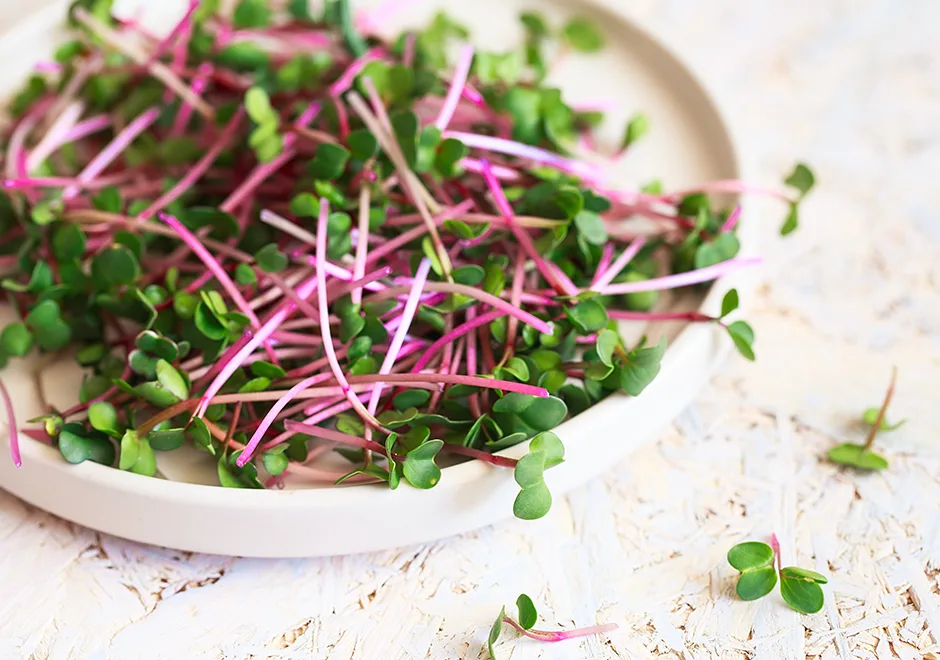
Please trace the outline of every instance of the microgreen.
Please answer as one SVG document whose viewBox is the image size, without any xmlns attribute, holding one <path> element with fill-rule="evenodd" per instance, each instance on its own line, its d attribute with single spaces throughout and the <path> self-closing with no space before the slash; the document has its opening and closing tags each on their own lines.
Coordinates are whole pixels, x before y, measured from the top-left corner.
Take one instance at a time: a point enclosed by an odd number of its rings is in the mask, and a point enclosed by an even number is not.
<svg viewBox="0 0 940 660">
<path fill-rule="evenodd" d="M 902 425 L 903 421 L 891 426 L 886 422 L 886 414 L 895 390 L 897 371 L 896 366 L 892 370 L 891 379 L 882 404 L 880 408 L 867 410 L 863 416 L 863 421 L 870 426 L 864 444 L 844 443 L 831 448 L 827 454 L 830 461 L 842 465 L 865 471 L 879 471 L 888 468 L 888 461 L 883 457 L 872 450 L 876 436 L 881 430 L 893 430 Z"/>
<path fill-rule="evenodd" d="M 828 582 L 826 577 L 813 571 L 793 566 L 781 568 L 778 543 L 775 535 L 771 537 L 771 545 L 760 542 L 752 541 L 737 544 L 728 551 L 727 558 L 730 565 L 740 572 L 735 591 L 741 599 L 747 601 L 756 600 L 769 594 L 779 582 L 781 595 L 787 604 L 796 611 L 807 614 L 817 613 L 822 607 L 824 602 L 824 594 L 820 585 Z"/>
<path fill-rule="evenodd" d="M 518 615 L 516 619 L 506 615 L 505 607 L 503 607 L 490 629 L 487 639 L 487 647 L 491 660 L 497 660 L 494 646 L 502 633 L 504 624 L 509 625 L 524 636 L 541 642 L 556 642 L 598 634 L 608 633 L 618 628 L 617 624 L 610 623 L 582 628 L 559 631 L 547 631 L 533 629 L 538 620 L 538 614 L 534 603 L 528 595 L 520 594 L 516 601 Z"/>
<path fill-rule="evenodd" d="M 442 12 L 423 28 L 391 41 L 361 34 L 349 0 L 328 0 L 320 13 L 301 1 L 237 0 L 226 15 L 215 1 L 194 5 L 166 40 L 155 42 L 132 23 L 111 21 L 109 0 L 81 1 L 70 12 L 75 35 L 56 54 L 61 72 L 32 77 L 11 100 L 17 118 L 0 137 L 10 168 L 0 194 L 4 290 L 18 316 L 0 330 L 0 365 L 35 353 L 72 353 L 84 372 L 75 407 L 41 420 L 67 462 L 91 460 L 140 475 L 156 475 L 156 454 L 191 444 L 215 463 L 220 486 L 257 489 L 270 482 L 335 479 L 329 470 L 303 469 L 323 454 L 320 443 L 334 444 L 352 464 L 340 484 L 367 482 L 432 490 L 447 474 L 440 466 L 468 458 L 512 470 L 519 489 L 512 508 L 521 519 L 542 518 L 552 505 L 544 473 L 564 461 L 564 447 L 552 429 L 611 395 L 638 396 L 655 381 L 667 352 L 664 338 L 627 341 L 620 325 L 656 321 L 708 322 L 727 333 L 744 357 L 753 358 L 753 330 L 736 315 L 738 293 L 727 293 L 719 317 L 657 310 L 663 289 L 702 286 L 754 260 L 739 256 L 738 210 L 723 208 L 709 195 L 750 190 L 740 182 L 714 182 L 675 195 L 648 184 L 649 207 L 635 204 L 637 191 L 601 188 L 601 165 L 576 155 L 594 142 L 604 113 L 579 109 L 550 81 L 553 68 L 575 53 L 592 54 L 604 46 L 603 30 L 585 17 L 570 16 L 557 25 L 532 10 L 521 15 L 524 41 L 498 53 L 463 44 L 468 30 Z M 800 164 L 786 180 L 793 213 L 815 183 L 811 170 Z M 645 114 L 631 116 L 616 151 L 634 147 L 650 127 Z M 653 220 L 647 237 L 629 240 L 623 223 L 636 214 Z M 528 441 L 528 452 L 518 461 L 499 452 Z M 531 601 L 521 601 L 523 625 L 535 619 Z M 10 450 L 19 462 L 15 432 Z"/>
</svg>

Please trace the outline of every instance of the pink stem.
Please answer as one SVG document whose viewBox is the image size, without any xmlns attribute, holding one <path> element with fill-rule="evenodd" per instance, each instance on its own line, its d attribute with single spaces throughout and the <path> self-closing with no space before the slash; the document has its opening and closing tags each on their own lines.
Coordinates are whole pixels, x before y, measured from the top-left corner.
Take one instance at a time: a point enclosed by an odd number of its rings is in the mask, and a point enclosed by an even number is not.
<svg viewBox="0 0 940 660">
<path fill-rule="evenodd" d="M 454 131 L 445 131 L 442 137 L 458 139 L 469 147 L 501 153 L 538 162 L 575 175 L 589 181 L 595 181 L 600 178 L 601 174 L 598 167 L 567 158 L 540 148 L 497 137 Z"/>
<path fill-rule="evenodd" d="M 552 268 L 549 263 L 545 261 L 535 248 L 533 242 L 524 229 L 515 222 L 515 215 L 506 197 L 501 186 L 493 174 L 488 161 L 483 160 L 483 175 L 486 182 L 493 195 L 498 210 L 506 219 L 512 232 L 528 256 L 535 264 L 545 279 L 557 292 L 569 295 L 577 295 L 578 291 L 570 281 L 566 282 L 558 276 L 559 271 Z"/>
<path fill-rule="evenodd" d="M 727 219 L 721 228 L 721 233 L 732 231 L 736 225 L 740 217 L 741 213 L 741 206 L 737 205 Z"/>
<path fill-rule="evenodd" d="M 705 268 L 648 280 L 635 282 L 628 282 L 611 285 L 599 289 L 599 293 L 606 295 L 651 291 L 656 291 L 681 287 L 715 280 L 732 271 L 761 263 L 761 257 L 736 258 Z"/>
<path fill-rule="evenodd" d="M 428 348 L 411 370 L 415 373 L 420 372 L 441 349 L 463 336 L 481 326 L 486 325 L 507 314 L 502 310 L 494 310 L 472 318 L 468 318 L 466 322 L 443 335 Z M 476 362 L 474 353 L 474 372 Z M 468 364 L 470 359 L 468 353 Z"/>
<path fill-rule="evenodd" d="M 565 631 L 546 631 L 531 629 L 527 630 L 509 617 L 504 616 L 503 621 L 510 625 L 523 635 L 532 639 L 545 642 L 556 642 L 568 639 L 576 638 L 610 632 L 618 628 L 617 624 L 611 623 L 589 627 Z"/>
<path fill-rule="evenodd" d="M 352 62 L 346 70 L 329 88 L 329 94 L 334 97 L 337 97 L 344 93 L 351 87 L 353 82 L 369 62 L 376 61 L 381 59 L 381 49 L 373 48 L 368 51 L 363 55 Z"/>
<path fill-rule="evenodd" d="M 642 248 L 647 241 L 641 237 L 636 239 L 629 245 L 606 271 L 599 277 L 595 276 L 597 280 L 591 284 L 591 289 L 595 291 L 599 291 L 608 285 L 623 270 Z"/>
<path fill-rule="evenodd" d="M 460 100 L 462 92 L 467 80 L 474 54 L 474 47 L 468 44 L 463 47 L 460 52 L 451 85 L 440 113 L 435 123 L 439 130 L 444 131 L 450 122 Z"/>
<path fill-rule="evenodd" d="M 72 199 L 78 195 L 82 186 L 86 185 L 93 180 L 117 158 L 135 139 L 152 125 L 159 117 L 159 108 L 153 107 L 146 111 L 125 127 L 85 168 L 78 176 L 79 185 L 69 187 L 63 194 L 63 199 L 68 200 Z"/>
</svg>

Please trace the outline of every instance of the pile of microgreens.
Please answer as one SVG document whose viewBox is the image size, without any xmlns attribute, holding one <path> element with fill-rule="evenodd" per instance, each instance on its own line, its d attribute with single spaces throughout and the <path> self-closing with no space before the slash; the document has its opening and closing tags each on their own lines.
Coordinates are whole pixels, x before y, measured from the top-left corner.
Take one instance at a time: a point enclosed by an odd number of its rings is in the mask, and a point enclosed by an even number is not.
<svg viewBox="0 0 940 660">
<path fill-rule="evenodd" d="M 814 571 L 793 566 L 781 567 L 780 548 L 776 535 L 771 535 L 770 545 L 760 542 L 743 542 L 732 547 L 727 556 L 728 562 L 741 573 L 736 586 L 736 592 L 741 599 L 747 601 L 756 600 L 770 593 L 776 585 L 779 577 L 781 596 L 791 608 L 801 613 L 810 614 L 818 612 L 824 604 L 824 594 L 820 585 L 828 582 L 826 577 Z"/>
<path fill-rule="evenodd" d="M 867 408 L 862 415 L 862 421 L 870 427 L 864 444 L 844 443 L 831 448 L 828 453 L 828 459 L 835 463 L 866 471 L 878 471 L 888 468 L 888 461 L 882 456 L 871 450 L 877 435 L 880 431 L 890 431 L 895 430 L 904 424 L 906 420 L 902 420 L 893 425 L 888 422 L 886 414 L 895 390 L 897 371 L 896 366 L 892 371 L 891 379 L 882 404 L 880 408 Z"/>
<path fill-rule="evenodd" d="M 642 115 L 630 119 L 617 154 L 600 154 L 591 137 L 603 114 L 567 102 L 545 77 L 564 56 L 601 49 L 603 37 L 588 21 L 575 18 L 557 31 L 535 12 L 522 17 L 527 36 L 521 49 L 484 53 L 463 45 L 454 63 L 448 56 L 468 32 L 442 13 L 425 28 L 385 42 L 367 28 L 379 18 L 354 17 L 347 1 L 330 1 L 318 14 L 294 0 L 282 12 L 261 0 L 240 0 L 230 18 L 217 12 L 218 2 L 195 2 L 166 38 L 155 37 L 135 22 L 110 17 L 110 0 L 78 0 L 69 13 L 75 36 L 38 68 L 9 106 L 15 121 L 3 140 L 4 176 L 0 207 L 2 286 L 20 319 L 2 329 L 0 359 L 69 351 L 87 372 L 74 406 L 40 417 L 43 427 L 20 433 L 54 445 L 71 464 L 89 460 L 147 476 L 158 474 L 158 455 L 191 443 L 214 457 L 223 487 L 281 486 L 285 477 L 310 482 L 409 484 L 430 489 L 441 479 L 438 457 L 471 458 L 514 470 L 520 491 L 513 510 L 521 518 L 540 518 L 552 503 L 542 474 L 563 460 L 564 448 L 551 429 L 617 391 L 638 396 L 658 373 L 666 342 L 625 343 L 617 323 L 668 320 L 719 324 L 742 353 L 752 359 L 753 332 L 744 321 L 724 322 L 739 304 L 735 291 L 725 297 L 721 316 L 655 311 L 659 291 L 702 285 L 755 261 L 738 257 L 738 209 L 714 209 L 709 194 L 765 192 L 736 181 L 719 181 L 670 194 L 657 181 L 632 192 L 606 187 L 599 163 L 626 154 L 648 128 Z M 791 206 L 784 232 L 795 227 L 798 205 L 815 181 L 801 164 L 786 181 L 796 194 L 771 193 Z M 530 452 L 518 461 L 496 453 L 530 438 Z M 334 451 L 350 462 L 338 471 L 321 460 Z M 10 437 L 14 461 L 20 462 L 16 431 Z"/>
<path fill-rule="evenodd" d="M 521 594 L 517 599 L 516 603 L 518 610 L 518 620 L 515 620 L 505 614 L 505 607 L 503 607 L 493 624 L 488 635 L 487 646 L 491 659 L 496 660 L 496 655 L 493 647 L 502 632 L 502 627 L 504 623 L 510 626 L 526 637 L 545 642 L 556 642 L 569 639 L 604 633 L 617 629 L 617 624 L 612 623 L 563 631 L 546 631 L 533 629 L 538 619 L 537 610 L 531 598 L 525 594 Z"/>
</svg>

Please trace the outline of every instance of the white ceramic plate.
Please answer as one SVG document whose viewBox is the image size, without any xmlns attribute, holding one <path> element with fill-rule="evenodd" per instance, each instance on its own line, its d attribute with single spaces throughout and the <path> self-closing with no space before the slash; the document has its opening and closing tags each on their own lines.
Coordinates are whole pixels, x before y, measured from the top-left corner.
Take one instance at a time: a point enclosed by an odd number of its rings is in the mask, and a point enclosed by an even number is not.
<svg viewBox="0 0 940 660">
<path fill-rule="evenodd" d="M 193 464 L 171 463 L 173 452 L 159 457 L 161 471 L 178 481 L 139 476 L 89 462 L 76 466 L 67 464 L 54 449 L 22 437 L 23 467 L 16 470 L 0 446 L 0 485 L 30 503 L 76 523 L 125 538 L 186 550 L 235 555 L 277 557 L 330 555 L 359 552 L 430 541 L 509 518 L 517 488 L 509 471 L 473 461 L 446 468 L 439 485 L 431 491 L 373 486 L 255 491 L 201 485 L 199 458 Z M 695 76 L 665 46 L 625 15 L 618 0 L 567 1 L 477 0 L 472 3 L 445 3 L 426 0 L 410 4 L 384 28 L 390 33 L 405 25 L 421 25 L 441 5 L 472 28 L 476 43 L 486 47 L 508 47 L 520 38 L 516 17 L 522 9 L 535 7 L 557 21 L 578 12 L 592 17 L 607 30 L 608 46 L 598 57 L 568 59 L 556 79 L 570 101 L 609 99 L 613 104 L 608 136 L 615 141 L 626 117 L 642 109 L 652 120 L 654 129 L 615 173 L 616 186 L 627 189 L 659 176 L 671 188 L 740 175 L 732 137 L 716 105 Z M 720 331 L 706 324 L 679 328 L 673 325 L 670 334 L 681 331 L 671 343 L 658 378 L 639 398 L 613 396 L 556 429 L 567 449 L 566 462 L 546 473 L 548 483 L 556 497 L 608 469 L 637 446 L 651 440 L 692 400 L 730 344 Z M 62 7 L 53 7 L 27 21 L 0 42 L 0 93 L 10 91 L 24 79 L 34 62 L 48 57 L 61 37 Z M 34 361 L 13 361 L 1 375 L 11 389 L 19 421 L 43 413 L 35 374 L 38 369 L 47 400 L 66 405 L 77 398 L 74 375 L 61 365 L 42 365 Z M 718 282 L 700 306 L 707 313 L 717 313 L 723 293 L 732 286 L 747 287 L 751 273 Z M 150 24 L 170 25 L 178 2 L 144 3 Z M 754 220 L 741 224 L 743 253 L 754 253 Z M 516 458 L 527 452 L 527 442 L 502 453 Z M 664 329 L 647 328 L 654 337 Z"/>
</svg>

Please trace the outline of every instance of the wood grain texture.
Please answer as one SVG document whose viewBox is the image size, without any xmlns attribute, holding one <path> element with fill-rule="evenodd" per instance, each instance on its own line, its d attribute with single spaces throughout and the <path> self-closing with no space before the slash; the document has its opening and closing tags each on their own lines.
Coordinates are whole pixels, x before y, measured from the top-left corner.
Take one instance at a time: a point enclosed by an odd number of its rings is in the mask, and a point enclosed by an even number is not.
<svg viewBox="0 0 940 660">
<path fill-rule="evenodd" d="M 749 305 L 758 338 L 758 363 L 730 362 L 660 441 L 639 451 L 598 481 L 557 502 L 550 516 L 536 523 L 510 522 L 426 546 L 326 560 L 259 561 L 184 554 L 142 546 L 79 529 L 0 493 L 0 658 L 117 660 L 242 659 L 473 659 L 485 657 L 485 636 L 495 614 L 524 591 L 535 599 L 548 627 L 615 622 L 621 627 L 609 636 L 545 645 L 506 636 L 496 647 L 501 658 L 575 660 L 610 658 L 938 658 L 940 635 L 940 407 L 936 406 L 940 355 L 940 190 L 934 180 L 940 168 L 940 52 L 934 34 L 940 6 L 928 0 L 766 0 L 749 4 L 730 0 L 634 0 L 632 9 L 707 74 L 739 125 L 755 180 L 771 184 L 800 157 L 815 165 L 820 185 L 803 210 L 803 227 L 791 240 L 771 243 L 765 286 Z M 723 558 L 730 545 L 776 531 L 786 560 L 830 575 L 824 611 L 805 617 L 790 611 L 776 595 L 748 604 L 734 598 L 734 572 Z M 879 402 L 893 363 L 901 373 L 891 417 L 911 420 L 879 441 L 892 466 L 884 474 L 862 475 L 840 470 L 821 459 L 829 446 L 863 436 L 855 421 L 863 409 Z M 782 209 L 770 205 L 751 221 L 767 222 L 771 234 Z M 0 2 L 0 20 L 8 20 L 25 6 Z"/>
</svg>

